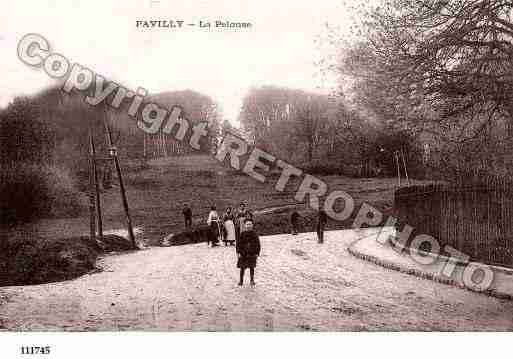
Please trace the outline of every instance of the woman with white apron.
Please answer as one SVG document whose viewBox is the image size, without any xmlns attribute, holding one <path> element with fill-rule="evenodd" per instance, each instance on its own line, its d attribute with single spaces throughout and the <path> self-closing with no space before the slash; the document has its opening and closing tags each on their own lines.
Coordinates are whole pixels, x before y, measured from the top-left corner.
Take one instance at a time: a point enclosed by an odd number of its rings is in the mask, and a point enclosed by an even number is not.
<svg viewBox="0 0 513 359">
<path fill-rule="evenodd" d="M 209 215 L 207 222 L 208 226 L 210 227 L 209 236 L 208 242 L 210 242 L 212 247 L 217 246 L 218 244 L 219 239 L 218 238 L 220 234 L 219 217 L 215 206 L 212 206 Z"/>
<path fill-rule="evenodd" d="M 224 235 L 224 239 L 223 239 L 225 246 L 229 244 L 232 245 L 235 245 L 236 233 L 234 221 L 234 217 L 232 213 L 231 207 L 228 207 L 225 214 L 223 218 L 225 231 Z"/>
</svg>

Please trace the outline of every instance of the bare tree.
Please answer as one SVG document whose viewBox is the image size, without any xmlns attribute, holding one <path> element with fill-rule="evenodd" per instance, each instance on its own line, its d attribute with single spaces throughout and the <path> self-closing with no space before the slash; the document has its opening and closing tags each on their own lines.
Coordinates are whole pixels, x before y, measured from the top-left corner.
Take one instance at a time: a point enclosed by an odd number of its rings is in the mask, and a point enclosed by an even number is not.
<svg viewBox="0 0 513 359">
<path fill-rule="evenodd" d="M 327 121 L 327 98 L 323 96 L 308 95 L 306 101 L 296 104 L 294 114 L 294 133 L 297 138 L 306 144 L 306 153 L 308 162 L 312 162 L 314 154 L 324 135 L 326 135 Z"/>
<path fill-rule="evenodd" d="M 349 50 L 341 69 L 359 80 L 357 84 L 358 90 L 366 95 L 368 103 L 378 99 L 387 106 L 372 106 L 385 116 L 397 116 L 399 111 L 404 120 L 409 120 L 416 126 L 423 127 L 427 121 L 459 121 L 463 116 L 479 123 L 474 133 L 468 132 L 471 137 L 486 127 L 486 122 L 495 120 L 501 116 L 513 117 L 511 92 L 513 88 L 512 73 L 513 55 L 511 11 L 513 5 L 511 1 L 427 0 L 394 0 L 384 2 L 384 6 L 375 8 L 366 15 L 367 21 L 363 24 L 364 41 Z M 433 117 L 431 111 L 437 111 Z"/>
</svg>

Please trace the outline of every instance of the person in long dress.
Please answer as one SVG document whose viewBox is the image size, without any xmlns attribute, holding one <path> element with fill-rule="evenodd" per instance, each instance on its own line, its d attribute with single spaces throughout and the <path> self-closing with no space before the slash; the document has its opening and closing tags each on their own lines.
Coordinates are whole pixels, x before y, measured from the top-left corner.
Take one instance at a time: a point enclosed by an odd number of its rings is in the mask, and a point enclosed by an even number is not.
<svg viewBox="0 0 513 359">
<path fill-rule="evenodd" d="M 223 218 L 225 235 L 224 236 L 224 241 L 225 245 L 229 245 L 227 244 L 233 245 L 235 244 L 236 236 L 235 226 L 234 221 L 234 216 L 232 212 L 232 208 L 228 207 L 225 214 Z"/>
<path fill-rule="evenodd" d="M 210 228 L 209 235 L 209 241 L 213 247 L 218 245 L 219 227 L 219 217 L 215 206 L 212 206 L 208 218 L 207 223 Z"/>
</svg>

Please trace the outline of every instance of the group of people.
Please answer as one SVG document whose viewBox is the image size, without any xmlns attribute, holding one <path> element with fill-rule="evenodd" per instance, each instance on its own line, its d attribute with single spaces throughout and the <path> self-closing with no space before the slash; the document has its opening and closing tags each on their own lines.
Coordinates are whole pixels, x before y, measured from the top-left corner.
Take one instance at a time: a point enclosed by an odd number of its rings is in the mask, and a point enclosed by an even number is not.
<svg viewBox="0 0 513 359">
<path fill-rule="evenodd" d="M 237 256 L 237 267 L 240 268 L 240 275 L 239 286 L 243 285 L 245 269 L 249 267 L 250 273 L 250 284 L 255 285 L 254 277 L 257 258 L 260 255 L 261 247 L 259 238 L 254 229 L 253 213 L 248 209 L 243 201 L 235 211 L 230 205 L 226 210 L 222 217 L 217 213 L 216 206 L 211 206 L 207 221 L 209 227 L 207 243 L 213 247 L 218 246 L 221 239 L 226 246 L 231 245 L 235 245 Z M 321 210 L 318 212 L 315 224 L 316 228 L 318 243 L 324 243 L 324 231 L 327 221 L 327 215 L 325 211 Z M 299 231 L 299 224 L 300 216 L 297 211 L 293 211 L 290 218 L 292 235 L 297 235 Z M 185 204 L 183 212 L 186 229 L 190 229 L 192 225 L 192 210 Z"/>
<path fill-rule="evenodd" d="M 216 206 L 211 206 L 207 221 L 209 227 L 207 243 L 213 247 L 218 246 L 221 239 L 226 246 L 231 245 L 235 245 L 237 256 L 237 267 L 240 268 L 240 276 L 239 285 L 242 286 L 244 277 L 245 269 L 249 267 L 250 273 L 250 284 L 255 286 L 254 276 L 257 258 L 260 254 L 261 247 L 259 238 L 254 230 L 253 213 L 248 209 L 243 201 L 235 211 L 230 205 L 226 210 L 222 217 L 217 213 Z M 186 229 L 190 228 L 192 224 L 192 210 L 185 204 L 183 211 Z"/>
<path fill-rule="evenodd" d="M 208 216 L 207 223 L 210 228 L 209 238 L 208 242 L 213 246 L 218 246 L 221 239 L 225 245 L 234 245 L 246 229 L 245 223 L 247 219 L 253 220 L 253 215 L 251 211 L 247 209 L 245 203 L 241 203 L 238 209 L 234 210 L 231 206 L 228 207 L 222 217 L 219 216 L 215 206 L 212 206 Z"/>
</svg>

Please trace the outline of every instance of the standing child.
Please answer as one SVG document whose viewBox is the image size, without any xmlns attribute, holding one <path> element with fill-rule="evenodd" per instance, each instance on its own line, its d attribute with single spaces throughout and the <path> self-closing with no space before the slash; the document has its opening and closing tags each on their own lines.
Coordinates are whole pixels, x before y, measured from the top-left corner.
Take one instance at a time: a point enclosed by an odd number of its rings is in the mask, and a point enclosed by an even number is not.
<svg viewBox="0 0 513 359">
<path fill-rule="evenodd" d="M 244 273 L 246 268 L 250 268 L 250 283 L 253 287 L 255 284 L 254 277 L 257 258 L 260 254 L 261 248 L 260 241 L 258 236 L 253 229 L 254 224 L 252 219 L 245 219 L 245 231 L 240 234 L 240 238 L 236 243 L 236 251 L 238 256 L 237 267 L 240 268 L 240 277 L 239 286 L 243 286 Z"/>
</svg>

